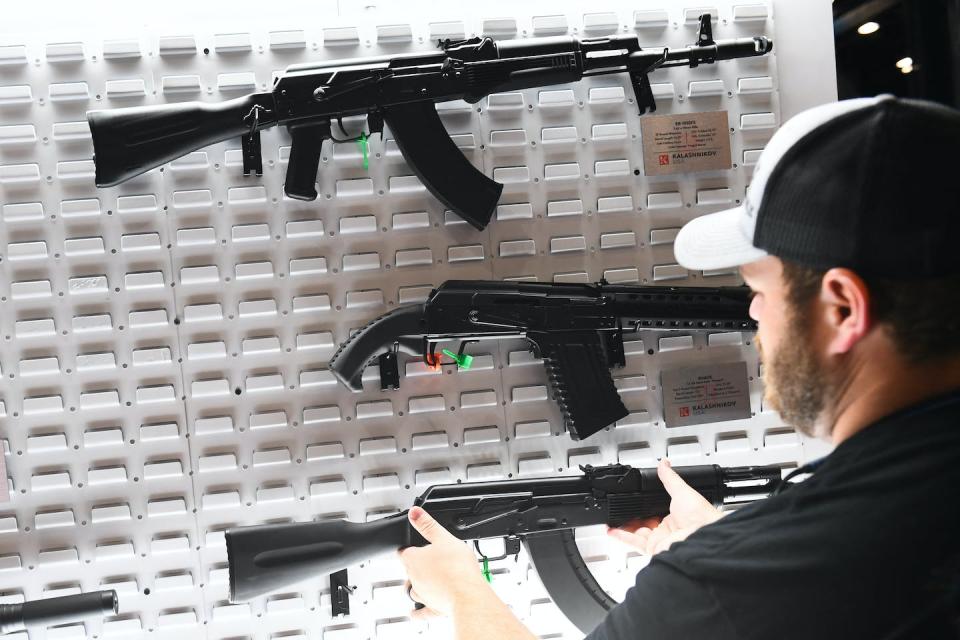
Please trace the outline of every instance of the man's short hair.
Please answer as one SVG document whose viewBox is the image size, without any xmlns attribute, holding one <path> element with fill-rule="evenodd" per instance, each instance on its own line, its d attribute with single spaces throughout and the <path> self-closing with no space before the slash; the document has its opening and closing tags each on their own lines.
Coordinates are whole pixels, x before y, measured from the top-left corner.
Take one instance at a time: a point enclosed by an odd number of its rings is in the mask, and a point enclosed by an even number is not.
<svg viewBox="0 0 960 640">
<path fill-rule="evenodd" d="M 908 363 L 915 364 L 960 355 L 960 275 L 925 279 L 899 279 L 861 275 L 870 293 L 871 309 L 876 321 L 884 326 L 898 351 Z M 787 288 L 787 297 L 793 311 L 802 320 L 809 310 L 814 297 L 819 293 L 826 270 L 812 268 L 783 259 L 783 280 Z"/>
</svg>

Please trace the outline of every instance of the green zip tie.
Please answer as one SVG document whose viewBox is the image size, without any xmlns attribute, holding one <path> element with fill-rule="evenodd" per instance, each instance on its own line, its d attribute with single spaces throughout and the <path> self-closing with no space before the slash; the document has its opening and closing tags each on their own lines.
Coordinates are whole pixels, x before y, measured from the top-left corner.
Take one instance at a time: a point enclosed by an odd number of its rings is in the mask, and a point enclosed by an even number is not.
<svg viewBox="0 0 960 640">
<path fill-rule="evenodd" d="M 492 576 L 490 571 L 487 557 L 484 556 L 482 559 L 482 574 L 485 579 L 488 583 L 492 583 Z"/>
<path fill-rule="evenodd" d="M 473 356 L 466 354 L 461 354 L 459 355 L 447 349 L 443 349 L 442 353 L 452 358 L 457 363 L 458 369 L 468 370 L 472 366 Z"/>
<path fill-rule="evenodd" d="M 369 170 L 368 143 L 368 138 L 365 133 L 361 133 L 360 137 L 357 141 L 361 148 L 363 155 L 363 166 L 365 170 Z"/>
</svg>

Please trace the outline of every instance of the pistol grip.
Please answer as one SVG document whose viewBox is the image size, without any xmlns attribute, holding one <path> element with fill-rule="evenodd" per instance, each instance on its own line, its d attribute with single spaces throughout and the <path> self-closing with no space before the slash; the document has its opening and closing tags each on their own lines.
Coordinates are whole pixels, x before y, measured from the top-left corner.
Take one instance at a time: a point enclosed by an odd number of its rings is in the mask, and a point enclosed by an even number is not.
<svg viewBox="0 0 960 640">
<path fill-rule="evenodd" d="M 609 371 L 606 353 L 607 348 L 597 331 L 579 331 L 556 334 L 528 334 L 528 338 L 536 345 L 547 369 L 548 380 L 562 413 L 565 425 L 572 438 L 579 440 L 587 438 L 607 426 L 626 416 L 628 412 L 621 400 Z"/>
<path fill-rule="evenodd" d="M 290 124 L 288 129 L 292 137 L 292 141 L 284 188 L 285 194 L 291 198 L 311 201 L 317 199 L 316 181 L 323 141 L 331 136 L 329 121 L 318 123 Z"/>
</svg>

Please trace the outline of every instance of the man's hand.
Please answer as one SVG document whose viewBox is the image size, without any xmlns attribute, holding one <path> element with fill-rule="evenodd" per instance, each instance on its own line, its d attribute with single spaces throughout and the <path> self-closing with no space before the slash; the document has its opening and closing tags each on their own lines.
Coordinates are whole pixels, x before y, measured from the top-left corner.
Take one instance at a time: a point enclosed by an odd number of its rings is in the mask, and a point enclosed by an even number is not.
<svg viewBox="0 0 960 640">
<path fill-rule="evenodd" d="M 430 544 L 424 547 L 409 547 L 400 551 L 400 558 L 406 569 L 411 585 L 410 596 L 417 602 L 425 604 L 427 608 L 414 611 L 413 617 L 422 618 L 434 615 L 453 616 L 456 603 L 474 598 L 481 592 L 492 591 L 481 575 L 479 566 L 473 552 L 465 543 L 454 536 L 434 520 L 426 511 L 419 507 L 412 507 L 408 516 L 412 525 Z"/>
<path fill-rule="evenodd" d="M 608 529 L 608 533 L 614 538 L 647 554 L 652 555 L 668 549 L 673 543 L 684 539 L 702 526 L 718 520 L 723 514 L 690 486 L 673 470 L 667 460 L 662 460 L 657 468 L 658 476 L 671 498 L 670 513 L 661 520 L 651 518 L 641 521 L 635 521 L 621 527 Z"/>
</svg>

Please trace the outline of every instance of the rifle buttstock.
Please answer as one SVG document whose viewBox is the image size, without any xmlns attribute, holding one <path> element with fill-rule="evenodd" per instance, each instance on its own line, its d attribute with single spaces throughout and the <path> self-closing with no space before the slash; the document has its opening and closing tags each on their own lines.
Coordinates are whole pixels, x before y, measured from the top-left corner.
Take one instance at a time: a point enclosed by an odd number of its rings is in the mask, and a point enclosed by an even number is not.
<svg viewBox="0 0 960 640">
<path fill-rule="evenodd" d="M 409 546 L 420 546 L 427 544 L 411 526 L 405 511 L 376 521 L 361 523 L 338 520 L 236 527 L 227 530 L 225 536 L 228 556 L 229 580 L 229 593 L 231 602 L 242 602 L 319 576 L 323 576 L 363 562 L 374 556 Z"/>
<path fill-rule="evenodd" d="M 391 347 L 402 336 L 423 334 L 424 304 L 412 304 L 398 308 L 374 320 L 348 337 L 341 345 L 329 362 L 329 367 L 340 382 L 355 391 L 362 391 L 362 376 L 365 368 L 377 354 Z"/>
<path fill-rule="evenodd" d="M 95 182 L 98 187 L 113 186 L 198 149 L 249 133 L 251 129 L 251 120 L 247 118 L 254 107 L 272 104 L 272 94 L 253 94 L 220 103 L 195 102 L 142 106 L 88 112 L 87 117 L 94 146 Z M 259 128 L 270 123 L 261 120 Z"/>
</svg>

